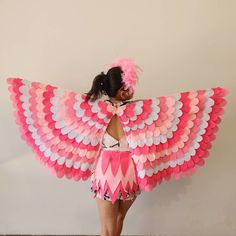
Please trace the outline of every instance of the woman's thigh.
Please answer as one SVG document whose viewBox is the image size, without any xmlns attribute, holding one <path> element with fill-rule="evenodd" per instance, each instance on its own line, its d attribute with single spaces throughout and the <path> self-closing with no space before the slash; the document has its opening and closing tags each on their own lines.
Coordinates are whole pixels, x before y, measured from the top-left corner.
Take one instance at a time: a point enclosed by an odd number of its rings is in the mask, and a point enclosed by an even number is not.
<svg viewBox="0 0 236 236">
<path fill-rule="evenodd" d="M 101 199 L 97 197 L 96 200 L 99 212 L 100 222 L 101 220 L 101 225 L 105 227 L 111 227 L 116 225 L 118 213 L 119 213 L 119 201 L 115 201 L 113 205 L 111 201 Z"/>
<path fill-rule="evenodd" d="M 129 209 L 135 201 L 135 200 L 137 197 L 136 195 L 132 200 L 120 201 L 119 200 L 118 216 L 122 219 L 124 219 Z"/>
</svg>

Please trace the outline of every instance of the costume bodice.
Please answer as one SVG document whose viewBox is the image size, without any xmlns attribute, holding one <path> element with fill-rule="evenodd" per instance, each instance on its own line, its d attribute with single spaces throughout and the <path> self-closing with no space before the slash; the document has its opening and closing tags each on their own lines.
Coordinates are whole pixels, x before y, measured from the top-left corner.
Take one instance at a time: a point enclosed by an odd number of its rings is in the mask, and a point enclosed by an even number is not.
<svg viewBox="0 0 236 236">
<path fill-rule="evenodd" d="M 102 148 L 106 149 L 107 150 L 116 150 L 125 151 L 129 150 L 129 148 L 127 140 L 125 135 L 123 135 L 123 136 L 119 141 L 112 136 L 106 131 L 104 134 L 102 142 Z"/>
<path fill-rule="evenodd" d="M 116 139 L 112 136 L 106 131 L 105 131 L 102 142 L 102 148 L 106 149 L 107 150 L 113 150 L 128 151 L 129 149 L 128 143 L 126 137 L 126 135 L 122 135 L 124 136 L 119 140 Z M 118 103 L 114 104 L 110 99 L 106 99 L 103 101 L 107 101 L 109 102 L 114 106 L 118 107 L 127 104 L 125 103 L 130 103 L 130 101 L 122 101 Z"/>
</svg>

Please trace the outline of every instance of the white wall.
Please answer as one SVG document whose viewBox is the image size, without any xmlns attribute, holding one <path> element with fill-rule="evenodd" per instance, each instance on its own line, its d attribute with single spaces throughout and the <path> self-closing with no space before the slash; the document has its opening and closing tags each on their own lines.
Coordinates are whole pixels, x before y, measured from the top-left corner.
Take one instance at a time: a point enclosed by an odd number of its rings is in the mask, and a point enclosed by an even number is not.
<svg viewBox="0 0 236 236">
<path fill-rule="evenodd" d="M 31 1 L 27 0 L 13 1 L 0 0 L 0 103 L 1 120 L 0 127 L 1 162 L 0 167 L 0 234 L 15 233 L 50 234 L 100 234 L 100 228 L 97 207 L 90 192 L 90 182 L 78 182 L 52 177 L 35 159 L 31 150 L 20 138 L 19 132 L 12 115 L 12 109 L 5 79 L 14 76 L 84 92 L 89 90 L 94 77 L 105 69 L 104 65 L 113 61 L 120 56 L 128 56 L 134 59 L 143 70 L 134 99 L 150 97 L 195 89 L 222 86 L 229 88 L 228 105 L 211 151 L 211 155 L 204 166 L 193 177 L 177 181 L 164 182 L 151 193 L 142 193 L 128 212 L 122 234 L 147 234 L 184 235 L 236 235 L 236 206 L 235 201 L 236 193 L 235 182 L 236 178 L 235 139 L 236 128 L 235 123 L 235 104 L 236 72 L 235 68 L 236 50 L 236 14 L 236 2 L 228 0 L 194 0 L 107 1 L 72 0 L 62 1 L 51 0 Z"/>
</svg>

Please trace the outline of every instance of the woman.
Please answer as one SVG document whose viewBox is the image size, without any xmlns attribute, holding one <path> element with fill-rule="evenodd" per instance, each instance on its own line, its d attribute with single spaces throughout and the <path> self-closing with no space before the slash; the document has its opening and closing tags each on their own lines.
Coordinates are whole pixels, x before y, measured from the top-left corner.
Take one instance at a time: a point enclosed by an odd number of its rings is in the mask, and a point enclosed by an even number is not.
<svg viewBox="0 0 236 236">
<path fill-rule="evenodd" d="M 123 223 L 127 212 L 141 191 L 151 192 L 162 180 L 179 179 L 197 171 L 198 166 L 204 166 L 205 158 L 209 156 L 209 150 L 212 146 L 211 142 L 216 138 L 216 134 L 227 101 L 223 98 L 228 94 L 228 89 L 219 87 L 180 92 L 165 96 L 160 96 L 131 102 L 138 77 L 136 65 L 129 58 L 123 58 L 113 63 L 106 74 L 102 73 L 95 77 L 92 87 L 87 94 L 81 94 L 73 91 L 62 89 L 52 85 L 29 81 L 19 78 L 7 78 L 12 102 L 15 108 L 14 116 L 21 132 L 21 136 L 37 155 L 37 159 L 48 169 L 59 178 L 65 177 L 69 179 L 80 180 L 86 180 L 91 176 L 92 183 L 91 188 L 97 201 L 101 223 L 101 235 L 110 235 L 115 236 L 121 234 Z M 98 99 L 103 95 L 107 95 L 108 99 L 102 101 Z"/>
<path fill-rule="evenodd" d="M 137 177 L 135 171 L 135 167 L 131 157 L 124 131 L 117 115 L 115 114 L 111 119 L 107 127 L 102 143 L 102 149 L 98 158 L 97 159 L 95 170 L 91 179 L 93 180 L 91 190 L 94 194 L 98 207 L 101 225 L 101 235 L 106 235 L 119 236 L 121 233 L 125 217 L 129 209 L 137 197 L 141 192 L 137 185 Z M 92 87 L 87 94 L 87 99 L 94 101 L 102 96 L 103 94 L 108 96 L 110 98 L 105 100 L 115 106 L 121 106 L 127 103 L 133 97 L 134 91 L 134 86 L 124 87 L 128 85 L 124 67 L 122 72 L 122 60 L 121 62 L 120 66 L 115 66 L 115 64 L 108 70 L 107 74 L 102 73 L 95 77 Z M 110 197 L 112 193 L 108 191 L 108 187 L 103 190 L 103 194 L 97 183 L 101 180 L 107 181 L 111 185 L 116 182 L 122 183 L 122 188 L 130 179 L 134 180 L 132 195 L 130 195 L 129 190 L 124 187 L 123 189 L 126 193 L 125 197 L 122 196 L 121 189 L 115 200 Z M 128 165 L 125 175 L 121 171 L 114 175 L 111 174 L 111 168 L 114 167 L 121 168 L 122 163 Z M 110 159 L 109 165 L 104 173 L 101 171 L 103 158 Z M 134 81 L 133 86 L 136 81 L 137 77 L 133 77 Z M 117 159 L 120 161 L 117 163 Z"/>
</svg>

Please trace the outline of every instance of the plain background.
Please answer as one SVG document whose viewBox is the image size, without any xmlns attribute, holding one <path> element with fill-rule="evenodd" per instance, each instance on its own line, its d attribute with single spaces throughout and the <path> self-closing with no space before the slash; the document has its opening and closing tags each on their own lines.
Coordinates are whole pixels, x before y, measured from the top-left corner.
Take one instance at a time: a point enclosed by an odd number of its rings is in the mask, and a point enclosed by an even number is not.
<svg viewBox="0 0 236 236">
<path fill-rule="evenodd" d="M 30 148 L 20 138 L 19 130 L 13 118 L 13 112 L 5 81 L 6 77 L 20 77 L 33 81 L 37 81 L 84 93 L 90 89 L 93 78 L 102 71 L 106 71 L 104 64 L 113 62 L 118 57 L 125 56 L 132 57 L 143 70 L 134 99 L 166 95 L 177 92 L 221 86 L 229 88 L 228 105 L 208 159 L 204 167 L 200 168 L 197 173 L 190 178 L 177 181 L 164 182 L 151 193 L 143 193 L 136 201 L 128 212 L 122 234 L 130 234 L 199 235 L 236 235 L 236 189 L 235 128 L 236 48 L 236 1 L 224 0 L 184 0 L 108 1 L 74 0 L 58 1 L 50 0 L 30 1 L 24 0 L 6 1 L 0 0 L 0 83 L 1 95 L 0 113 L 1 118 L 0 129 L 1 160 L 0 167 L 0 233 L 65 234 L 100 234 L 100 226 L 97 207 L 90 191 L 90 182 L 78 182 L 54 178 L 35 160 Z"/>
</svg>

